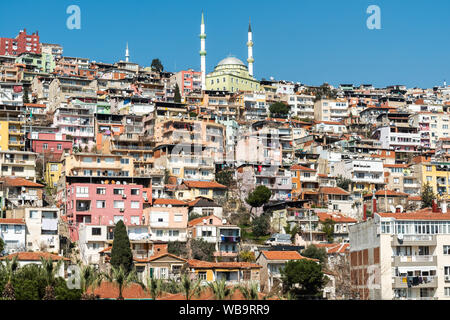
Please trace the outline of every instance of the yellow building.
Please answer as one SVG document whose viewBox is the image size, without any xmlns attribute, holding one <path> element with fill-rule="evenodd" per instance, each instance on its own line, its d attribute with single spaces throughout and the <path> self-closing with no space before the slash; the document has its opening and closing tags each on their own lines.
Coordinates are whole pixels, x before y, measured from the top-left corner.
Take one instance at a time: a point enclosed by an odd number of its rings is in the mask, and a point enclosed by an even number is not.
<svg viewBox="0 0 450 320">
<path fill-rule="evenodd" d="M 419 180 L 420 180 L 422 185 L 429 183 L 433 189 L 433 193 L 437 194 L 439 200 L 442 197 L 448 196 L 450 187 L 450 162 L 422 162 L 414 166 L 414 170 L 417 170 Z"/>
<path fill-rule="evenodd" d="M 23 151 L 25 146 L 24 137 L 25 134 L 23 126 L 23 122 L 18 120 L 8 120 L 6 121 L 0 121 L 0 150 L 7 151 L 5 150 L 19 151 Z"/>
<path fill-rule="evenodd" d="M 198 197 L 205 197 L 211 199 L 215 199 L 220 198 L 225 196 L 227 187 L 223 185 L 216 182 L 210 181 L 187 181 L 185 180 L 178 188 L 176 192 L 176 198 L 180 200 L 193 200 Z"/>
<path fill-rule="evenodd" d="M 56 186 L 61 176 L 62 170 L 62 163 L 60 162 L 50 162 L 50 161 L 46 163 L 45 174 L 45 181 L 47 186 L 54 187 Z"/>
<path fill-rule="evenodd" d="M 105 177 L 134 177 L 134 158 L 130 156 L 116 155 L 108 155 L 92 153 L 76 153 L 78 154 L 73 154 L 65 158 L 62 163 L 62 173 L 66 176 L 80 176 Z"/>
</svg>

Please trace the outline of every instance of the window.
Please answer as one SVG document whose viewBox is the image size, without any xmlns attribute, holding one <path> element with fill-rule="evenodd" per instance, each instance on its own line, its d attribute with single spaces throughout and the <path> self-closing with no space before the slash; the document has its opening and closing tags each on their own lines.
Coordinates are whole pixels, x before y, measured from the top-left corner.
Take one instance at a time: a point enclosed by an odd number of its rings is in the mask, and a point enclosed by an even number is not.
<svg viewBox="0 0 450 320">
<path fill-rule="evenodd" d="M 113 189 L 113 194 L 116 195 L 123 195 L 124 193 L 124 189 Z"/>
<path fill-rule="evenodd" d="M 206 271 L 201 271 L 203 272 L 198 272 L 197 275 L 198 279 L 201 280 L 206 280 Z"/>
<path fill-rule="evenodd" d="M 129 164 L 129 159 L 127 158 L 122 158 L 120 161 L 121 164 Z"/>
<path fill-rule="evenodd" d="M 202 215 L 208 216 L 214 214 L 214 209 L 210 208 L 202 208 Z"/>
<path fill-rule="evenodd" d="M 43 144 L 43 149 L 46 150 L 48 149 L 48 144 L 46 143 Z"/>
<path fill-rule="evenodd" d="M 177 214 L 175 214 L 174 217 L 174 221 L 177 222 L 182 222 L 183 218 L 183 215 Z"/>
<path fill-rule="evenodd" d="M 57 150 L 62 150 L 62 144 L 57 144 Z"/>
<path fill-rule="evenodd" d="M 180 174 L 180 169 L 178 168 L 172 168 L 172 172 L 175 176 L 176 175 Z"/>
<path fill-rule="evenodd" d="M 131 189 L 131 195 L 139 195 L 139 189 Z"/>
<path fill-rule="evenodd" d="M 51 164 L 51 167 L 50 168 L 51 172 L 57 172 L 58 170 L 58 165 L 56 164 Z"/>
<path fill-rule="evenodd" d="M 432 166 L 426 166 L 426 171 L 432 171 Z"/>
<path fill-rule="evenodd" d="M 140 204 L 139 201 L 131 201 L 131 209 L 138 209 L 140 208 Z"/>
<path fill-rule="evenodd" d="M 8 226 L 6 225 L 1 225 L 1 230 L 3 233 L 7 233 L 8 231 L 7 232 Z"/>
<path fill-rule="evenodd" d="M 100 236 L 101 234 L 101 228 L 92 228 L 92 235 Z"/>
<path fill-rule="evenodd" d="M 398 184 L 399 182 L 399 178 L 394 178 L 393 180 L 394 184 Z"/>
<path fill-rule="evenodd" d="M 76 192 L 77 196 L 83 196 L 84 194 L 86 197 L 89 193 L 89 187 L 76 187 Z"/>
<path fill-rule="evenodd" d="M 15 225 L 14 228 L 15 234 L 20 234 L 22 230 L 22 226 L 18 225 Z"/>
<path fill-rule="evenodd" d="M 97 188 L 96 190 L 96 194 L 103 195 L 107 194 L 106 193 L 106 188 Z"/>
<path fill-rule="evenodd" d="M 124 201 L 116 201 L 115 199 L 114 204 L 114 208 L 117 209 L 124 209 Z"/>
<path fill-rule="evenodd" d="M 30 210 L 29 213 L 29 218 L 34 219 L 38 218 L 39 217 L 38 215 L 38 211 L 36 210 Z"/>
<path fill-rule="evenodd" d="M 162 237 L 163 235 L 163 230 L 156 230 L 156 236 L 158 237 Z"/>
<path fill-rule="evenodd" d="M 450 245 L 444 245 L 443 248 L 443 254 L 448 255 L 450 254 Z"/>
<path fill-rule="evenodd" d="M 98 200 L 96 201 L 97 207 L 98 208 L 106 208 L 106 201 L 104 200 Z"/>
<path fill-rule="evenodd" d="M 200 195 L 208 195 L 208 191 L 210 190 L 206 189 L 200 189 Z"/>
<path fill-rule="evenodd" d="M 426 178 L 428 182 L 431 182 L 432 180 L 432 176 L 427 176 Z"/>
<path fill-rule="evenodd" d="M 444 292 L 445 296 L 450 296 L 450 287 L 444 287 Z"/>
<path fill-rule="evenodd" d="M 131 216 L 131 224 L 138 225 L 139 225 L 139 216 Z"/>
</svg>

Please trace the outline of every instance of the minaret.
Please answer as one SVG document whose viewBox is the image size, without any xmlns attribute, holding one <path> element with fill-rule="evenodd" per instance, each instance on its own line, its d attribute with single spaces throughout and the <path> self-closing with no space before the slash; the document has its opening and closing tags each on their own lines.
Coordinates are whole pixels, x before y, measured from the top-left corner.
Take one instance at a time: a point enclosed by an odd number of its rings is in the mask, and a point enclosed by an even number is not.
<svg viewBox="0 0 450 320">
<path fill-rule="evenodd" d="M 249 19 L 248 36 L 248 40 L 247 44 L 248 50 L 248 58 L 247 60 L 248 64 L 248 68 L 250 76 L 253 76 L 253 61 L 254 63 L 253 54 L 253 48 L 252 33 L 250 21 Z"/>
<path fill-rule="evenodd" d="M 205 41 L 206 37 L 205 28 L 204 17 L 203 12 L 202 10 L 201 23 L 201 33 L 199 37 L 200 37 L 201 41 L 201 48 L 200 52 L 201 62 L 201 76 L 202 90 L 206 90 L 206 58 Z"/>
<path fill-rule="evenodd" d="M 125 61 L 128 62 L 129 62 L 129 56 L 128 41 L 126 46 Z"/>
</svg>

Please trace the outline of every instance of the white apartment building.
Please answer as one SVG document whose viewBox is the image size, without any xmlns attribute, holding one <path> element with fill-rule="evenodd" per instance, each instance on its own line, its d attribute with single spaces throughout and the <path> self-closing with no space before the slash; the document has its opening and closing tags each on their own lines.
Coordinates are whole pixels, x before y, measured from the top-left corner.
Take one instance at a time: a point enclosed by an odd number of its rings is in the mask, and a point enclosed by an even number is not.
<svg viewBox="0 0 450 320">
<path fill-rule="evenodd" d="M 59 209 L 55 208 L 36 208 L 24 208 L 25 212 L 25 220 L 27 229 L 26 242 L 26 249 L 34 251 L 44 251 L 58 253 L 60 249 L 60 243 L 58 231 Z"/>
<path fill-rule="evenodd" d="M 79 236 L 78 245 L 80 252 L 80 256 L 83 264 L 89 264 L 98 265 L 100 262 L 100 251 L 106 247 L 108 238 L 107 229 L 107 225 L 98 225 L 84 224 L 84 223 L 79 225 Z"/>
<path fill-rule="evenodd" d="M 420 145 L 421 141 L 421 134 L 419 133 L 411 132 L 410 128 L 405 130 L 400 127 L 392 126 L 385 126 L 376 129 L 374 133 L 373 138 L 378 139 L 381 143 L 381 149 L 388 149 L 403 152 L 412 152 L 416 151 Z"/>
<path fill-rule="evenodd" d="M 0 82 L 0 105 L 21 106 L 23 103 L 23 88 L 22 83 L 21 83 Z"/>
<path fill-rule="evenodd" d="M 341 121 L 345 119 L 349 116 L 349 108 L 347 100 L 343 99 L 329 100 L 331 99 L 322 99 L 315 102 L 314 107 L 314 117 L 316 121 L 333 121 L 337 122 Z"/>
<path fill-rule="evenodd" d="M 417 127 L 420 133 L 420 145 L 424 148 L 428 148 L 435 149 L 437 145 L 440 138 L 448 138 L 450 133 L 449 124 L 450 126 L 450 116 L 448 113 L 438 112 L 418 112 L 418 113 L 411 115 L 409 119 L 410 122 L 413 127 Z"/>
<path fill-rule="evenodd" d="M 26 227 L 24 219 L 0 219 L 0 238 L 3 239 L 4 245 L 4 253 L 9 254 L 17 252 L 25 251 L 26 243 Z"/>
<path fill-rule="evenodd" d="M 428 209 L 415 212 L 403 213 L 376 213 L 374 218 L 367 221 L 349 227 L 350 233 L 351 281 L 358 291 L 361 299 L 377 299 L 390 300 L 394 299 L 411 300 L 450 299 L 450 213 L 432 212 Z"/>
<path fill-rule="evenodd" d="M 288 96 L 287 102 L 290 107 L 290 116 L 293 117 L 305 118 L 314 119 L 314 102 L 315 96 L 302 94 L 300 95 L 292 94 Z"/>
</svg>

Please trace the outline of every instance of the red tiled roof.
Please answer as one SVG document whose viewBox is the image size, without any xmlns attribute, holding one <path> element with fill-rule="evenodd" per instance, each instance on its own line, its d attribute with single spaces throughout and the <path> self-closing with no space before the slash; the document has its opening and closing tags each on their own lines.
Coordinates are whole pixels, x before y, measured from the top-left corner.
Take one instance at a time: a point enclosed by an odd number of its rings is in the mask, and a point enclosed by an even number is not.
<svg viewBox="0 0 450 320">
<path fill-rule="evenodd" d="M 414 212 L 398 213 L 375 213 L 377 214 L 381 217 L 386 218 L 393 218 L 399 220 L 450 220 L 450 213 L 435 212 L 433 213 L 431 208 L 426 208 Z"/>
<path fill-rule="evenodd" d="M 339 213 L 334 213 L 330 214 L 325 212 L 317 212 L 319 219 L 322 222 L 328 219 L 330 219 L 335 222 L 338 223 L 355 223 L 358 221 L 354 219 L 343 215 Z"/>
<path fill-rule="evenodd" d="M 375 192 L 375 196 L 391 196 L 408 197 L 409 195 L 410 194 L 399 192 L 398 192 L 391 190 L 379 190 Z M 372 197 L 372 194 L 368 194 L 363 197 L 365 198 Z"/>
<path fill-rule="evenodd" d="M 320 187 L 319 192 L 325 194 L 342 195 L 349 195 L 350 193 L 339 187 Z"/>
<path fill-rule="evenodd" d="M 327 174 L 323 174 L 319 173 L 318 176 L 319 177 L 324 178 L 328 178 L 328 175 Z"/>
<path fill-rule="evenodd" d="M 291 169 L 292 170 L 309 171 L 314 171 L 314 172 L 317 170 L 309 168 L 298 164 L 291 166 L 290 170 Z"/>
<path fill-rule="evenodd" d="M 19 253 L 14 253 L 7 256 L 0 258 L 0 260 L 9 259 L 11 259 L 16 256 L 18 261 L 40 261 L 40 258 L 48 259 L 50 258 L 53 260 L 60 260 L 62 259 L 66 261 L 70 261 L 70 259 L 46 252 L 17 252 Z"/>
<path fill-rule="evenodd" d="M 5 185 L 8 186 L 12 186 L 23 187 L 21 186 L 28 187 L 44 188 L 44 185 L 27 180 L 23 178 L 18 178 L 6 177 L 4 178 L 0 178 L 0 181 L 5 181 Z"/>
<path fill-rule="evenodd" d="M 176 199 L 169 199 L 159 198 L 157 199 L 153 199 L 153 205 L 176 205 L 187 206 L 188 204 L 184 201 Z"/>
<path fill-rule="evenodd" d="M 259 265 L 254 263 L 246 262 L 212 262 L 204 261 L 193 259 L 187 261 L 190 267 L 204 269 L 202 268 L 213 269 L 219 268 L 224 269 L 233 269 L 237 268 L 242 269 L 248 269 L 261 268 L 263 267 Z"/>
<path fill-rule="evenodd" d="M 298 260 L 305 259 L 314 261 L 318 261 L 320 260 L 305 257 L 301 255 L 296 251 L 261 251 L 261 253 L 265 256 L 267 260 Z"/>
<path fill-rule="evenodd" d="M 222 189 L 226 189 L 227 187 L 223 185 L 213 181 L 192 181 L 186 180 L 182 182 L 188 187 L 191 188 L 199 188 L 216 189 L 218 188 Z"/>
<path fill-rule="evenodd" d="M 410 196 L 406 199 L 409 201 L 421 201 L 422 199 L 422 197 L 420 196 Z"/>
<path fill-rule="evenodd" d="M 197 224 L 202 223 L 205 219 L 207 220 L 211 218 L 212 217 L 214 217 L 214 215 L 208 215 L 210 216 L 199 217 L 192 220 L 188 222 L 188 226 L 193 226 Z"/>
<path fill-rule="evenodd" d="M 0 224 L 25 224 L 25 220 L 23 219 L 0 219 Z"/>
</svg>

